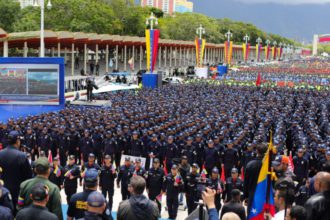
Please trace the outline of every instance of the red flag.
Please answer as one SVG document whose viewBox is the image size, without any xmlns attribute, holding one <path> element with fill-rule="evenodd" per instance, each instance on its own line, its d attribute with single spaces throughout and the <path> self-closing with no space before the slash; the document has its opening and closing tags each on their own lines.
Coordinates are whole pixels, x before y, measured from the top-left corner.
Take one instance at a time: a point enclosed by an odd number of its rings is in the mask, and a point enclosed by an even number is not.
<svg viewBox="0 0 330 220">
<path fill-rule="evenodd" d="M 242 167 L 241 170 L 241 180 L 244 181 L 244 167 Z"/>
<path fill-rule="evenodd" d="M 167 160 L 165 157 L 165 160 L 163 162 L 164 167 L 164 171 L 165 175 L 168 175 L 168 171 L 166 165 Z"/>
<path fill-rule="evenodd" d="M 259 71 L 258 76 L 256 82 L 256 86 L 260 86 L 261 84 L 261 75 Z"/>
<path fill-rule="evenodd" d="M 3 148 L 3 146 L 1 142 L 0 145 L 0 152 Z"/>
<path fill-rule="evenodd" d="M 207 172 L 205 168 L 205 162 L 202 166 L 202 170 L 201 175 L 202 179 L 206 179 Z"/>
<path fill-rule="evenodd" d="M 53 163 L 53 159 L 51 150 L 49 150 L 48 155 L 48 159 L 49 163 Z"/>
<path fill-rule="evenodd" d="M 221 180 L 224 184 L 226 182 L 225 173 L 224 165 L 221 165 L 222 170 L 220 180 L 221 178 Z"/>
<path fill-rule="evenodd" d="M 294 172 L 294 167 L 292 155 L 292 153 L 290 150 L 289 159 L 289 166 L 288 167 L 290 171 Z"/>
</svg>

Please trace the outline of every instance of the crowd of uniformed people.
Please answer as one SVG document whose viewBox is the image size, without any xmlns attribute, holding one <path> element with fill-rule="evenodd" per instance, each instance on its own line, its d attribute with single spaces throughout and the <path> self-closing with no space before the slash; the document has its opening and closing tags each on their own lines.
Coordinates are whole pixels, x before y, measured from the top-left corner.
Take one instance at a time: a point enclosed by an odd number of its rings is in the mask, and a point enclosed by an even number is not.
<svg viewBox="0 0 330 220">
<path fill-rule="evenodd" d="M 288 178 L 296 183 L 294 189 L 295 195 L 293 200 L 298 204 L 303 205 L 313 193 L 320 192 L 309 186 L 315 183 L 315 175 L 321 171 L 329 172 L 330 154 L 330 128 L 329 124 L 330 98 L 329 91 L 307 90 L 295 90 L 284 88 L 264 88 L 239 86 L 217 85 L 200 82 L 192 84 L 176 86 L 166 86 L 161 89 L 118 92 L 99 95 L 97 99 L 108 99 L 112 101 L 112 108 L 80 107 L 67 107 L 60 111 L 22 118 L 12 119 L 0 124 L 0 157 L 1 177 L 3 181 L 2 192 L 10 191 L 12 201 L 0 200 L 0 205 L 9 208 L 14 216 L 23 208 L 38 201 L 30 194 L 36 183 L 42 183 L 38 192 L 47 185 L 46 208 L 62 220 L 60 190 L 64 189 L 69 207 L 67 214 L 69 220 L 83 218 L 88 208 L 94 208 L 87 204 L 88 196 L 99 189 L 107 201 L 101 218 L 110 220 L 115 186 L 120 187 L 123 201 L 130 198 L 130 177 L 139 176 L 145 178 L 148 197 L 161 208 L 162 195 L 166 194 L 166 207 L 170 219 L 176 219 L 179 205 L 183 203 L 190 215 L 197 207 L 202 192 L 207 188 L 215 190 L 215 207 L 218 213 L 223 203 L 246 201 L 249 209 L 258 174 L 263 153 L 262 148 L 271 136 L 278 153 L 273 157 L 277 177 Z M 290 153 L 293 157 L 294 171 L 289 169 Z M 78 185 L 84 185 L 84 192 L 77 193 Z M 181 198 L 184 192 L 186 201 Z M 146 162 L 142 163 L 144 157 Z"/>
</svg>

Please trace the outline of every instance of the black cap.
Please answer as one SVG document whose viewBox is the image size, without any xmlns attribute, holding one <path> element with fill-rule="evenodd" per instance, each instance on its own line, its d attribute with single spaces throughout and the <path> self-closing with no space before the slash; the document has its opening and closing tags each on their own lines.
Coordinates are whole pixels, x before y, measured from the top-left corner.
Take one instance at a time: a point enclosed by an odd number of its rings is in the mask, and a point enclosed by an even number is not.
<svg viewBox="0 0 330 220">
<path fill-rule="evenodd" d="M 137 163 L 141 163 L 141 158 L 136 158 L 135 161 Z"/>
<path fill-rule="evenodd" d="M 193 163 L 192 166 L 193 167 L 194 167 L 198 169 L 199 167 L 197 163 Z"/>
<path fill-rule="evenodd" d="M 158 158 L 154 158 L 153 163 L 160 163 L 160 160 Z"/>
<path fill-rule="evenodd" d="M 40 202 L 45 200 L 48 195 L 48 190 L 49 192 L 48 186 L 45 185 L 40 183 L 38 183 L 32 188 L 31 192 L 31 196 L 30 194 L 32 200 L 35 201 Z"/>
<path fill-rule="evenodd" d="M 74 155 L 70 155 L 69 158 L 69 160 L 75 160 L 75 156 Z"/>
<path fill-rule="evenodd" d="M 97 181 L 98 175 L 98 171 L 94 168 L 90 168 L 92 169 L 88 169 L 86 170 L 84 178 L 85 182 L 93 182 Z"/>
<path fill-rule="evenodd" d="M 95 155 L 92 153 L 90 153 L 88 157 L 91 158 L 95 158 Z"/>
<path fill-rule="evenodd" d="M 173 164 L 175 165 L 172 165 L 171 169 L 177 169 L 177 165 Z"/>
<path fill-rule="evenodd" d="M 212 174 L 213 173 L 219 174 L 219 172 L 218 168 L 214 167 L 212 170 Z"/>
<path fill-rule="evenodd" d="M 130 161 L 130 157 L 125 157 L 125 161 Z"/>
<path fill-rule="evenodd" d="M 231 173 L 238 173 L 238 169 L 236 168 L 232 168 Z"/>
<path fill-rule="evenodd" d="M 20 136 L 18 131 L 10 131 L 8 135 L 8 139 L 9 143 L 15 143 L 19 137 Z"/>
<path fill-rule="evenodd" d="M 180 158 L 183 160 L 187 160 L 189 158 L 185 155 L 184 155 Z"/>
</svg>

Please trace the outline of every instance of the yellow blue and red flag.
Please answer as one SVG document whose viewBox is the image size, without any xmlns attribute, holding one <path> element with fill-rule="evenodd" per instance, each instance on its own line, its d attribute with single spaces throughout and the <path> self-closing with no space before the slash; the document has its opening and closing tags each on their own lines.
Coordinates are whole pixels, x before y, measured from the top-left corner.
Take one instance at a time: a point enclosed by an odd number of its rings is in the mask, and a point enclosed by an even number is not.
<svg viewBox="0 0 330 220">
<path fill-rule="evenodd" d="M 259 173 L 257 184 L 251 208 L 249 213 L 248 220 L 264 220 L 264 212 L 270 213 L 273 217 L 275 214 L 275 210 L 273 190 L 272 183 L 271 178 L 272 180 L 272 173 L 270 170 L 271 159 L 271 155 L 274 150 L 274 147 L 272 143 L 272 137 L 270 137 L 270 141 L 268 149 L 262 162 L 262 166 Z"/>
<path fill-rule="evenodd" d="M 205 50 L 206 40 L 204 39 L 200 39 L 196 38 L 195 40 L 196 52 L 196 62 L 199 67 L 202 67 L 203 65 L 204 52 Z"/>
<path fill-rule="evenodd" d="M 150 30 L 151 29 L 146 29 L 145 33 L 146 37 L 146 43 L 147 61 L 147 70 L 152 73 L 154 69 L 157 59 L 158 48 L 158 44 L 160 33 L 158 29 L 154 29 Z"/>
</svg>

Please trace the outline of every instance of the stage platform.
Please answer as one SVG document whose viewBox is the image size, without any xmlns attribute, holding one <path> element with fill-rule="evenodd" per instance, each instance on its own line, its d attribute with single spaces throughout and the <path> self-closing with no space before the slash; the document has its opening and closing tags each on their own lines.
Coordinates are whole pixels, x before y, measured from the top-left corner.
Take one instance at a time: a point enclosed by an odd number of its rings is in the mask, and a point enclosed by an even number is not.
<svg viewBox="0 0 330 220">
<path fill-rule="evenodd" d="M 109 100 L 95 100 L 91 102 L 89 102 L 86 100 L 75 100 L 77 101 L 72 101 L 71 100 L 70 105 L 78 106 L 82 106 L 99 107 L 111 107 L 111 101 Z"/>
</svg>

